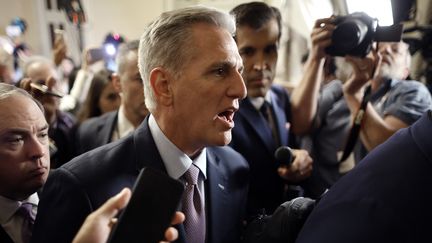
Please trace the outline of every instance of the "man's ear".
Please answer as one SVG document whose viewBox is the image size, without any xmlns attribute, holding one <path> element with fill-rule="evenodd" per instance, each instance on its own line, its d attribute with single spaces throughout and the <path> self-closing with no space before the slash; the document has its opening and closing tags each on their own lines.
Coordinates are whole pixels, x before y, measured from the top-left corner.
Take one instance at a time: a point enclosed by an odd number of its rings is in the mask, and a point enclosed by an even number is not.
<svg viewBox="0 0 432 243">
<path fill-rule="evenodd" d="M 117 93 L 121 93 L 122 91 L 122 89 L 119 75 L 116 73 L 112 73 L 111 77 L 111 81 L 113 85 L 113 86 Z"/>
<path fill-rule="evenodd" d="M 150 73 L 150 82 L 151 88 L 152 88 L 155 95 L 155 98 L 163 105 L 168 106 L 172 104 L 172 98 L 171 79 L 168 71 L 161 67 L 158 67 L 153 69 Z"/>
</svg>

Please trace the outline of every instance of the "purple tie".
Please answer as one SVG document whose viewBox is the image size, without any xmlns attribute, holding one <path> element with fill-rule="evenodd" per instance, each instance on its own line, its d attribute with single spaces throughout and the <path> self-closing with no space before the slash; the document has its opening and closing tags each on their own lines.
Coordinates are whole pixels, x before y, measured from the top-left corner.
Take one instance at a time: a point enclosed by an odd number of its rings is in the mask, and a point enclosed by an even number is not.
<svg viewBox="0 0 432 243">
<path fill-rule="evenodd" d="M 32 204 L 26 202 L 21 205 L 18 209 L 16 213 L 17 214 L 19 215 L 24 219 L 23 222 L 21 230 L 21 234 L 22 236 L 23 242 L 27 243 L 30 242 L 31 237 L 32 233 L 33 223 L 34 225 L 35 216 L 32 211 Z"/>
<path fill-rule="evenodd" d="M 197 185 L 199 174 L 199 168 L 192 164 L 188 170 L 184 173 L 183 177 L 186 181 L 186 186 L 184 195 L 183 200 L 183 211 L 185 214 L 186 218 L 184 222 L 185 230 L 186 234 L 185 238 L 188 243 L 205 243 L 205 231 L 206 227 L 205 223 L 205 212 L 203 204 L 204 199 L 198 189 Z"/>
</svg>

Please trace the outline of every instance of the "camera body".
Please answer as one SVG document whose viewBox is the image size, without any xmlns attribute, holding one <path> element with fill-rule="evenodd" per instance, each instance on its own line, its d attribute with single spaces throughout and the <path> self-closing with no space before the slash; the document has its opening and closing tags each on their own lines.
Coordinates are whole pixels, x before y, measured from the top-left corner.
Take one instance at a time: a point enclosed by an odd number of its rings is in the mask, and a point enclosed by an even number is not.
<svg viewBox="0 0 432 243">
<path fill-rule="evenodd" d="M 272 215 L 259 215 L 249 223 L 244 232 L 244 243 L 262 243 L 275 242 L 294 243 L 307 218 L 315 206 L 318 202 L 318 200 L 314 200 L 309 198 L 299 197 L 286 202 L 285 202 L 278 207 Z"/>
<path fill-rule="evenodd" d="M 402 25 L 398 24 L 384 27 L 378 25 L 378 20 L 369 16 L 362 12 L 356 12 L 345 16 L 337 16 L 334 20 L 335 28 L 332 35 L 332 44 L 326 48 L 326 53 L 332 56 L 342 56 L 349 55 L 353 56 L 364 57 L 369 53 L 372 48 L 373 41 L 384 42 L 397 42 L 401 40 L 402 30 Z"/>
</svg>

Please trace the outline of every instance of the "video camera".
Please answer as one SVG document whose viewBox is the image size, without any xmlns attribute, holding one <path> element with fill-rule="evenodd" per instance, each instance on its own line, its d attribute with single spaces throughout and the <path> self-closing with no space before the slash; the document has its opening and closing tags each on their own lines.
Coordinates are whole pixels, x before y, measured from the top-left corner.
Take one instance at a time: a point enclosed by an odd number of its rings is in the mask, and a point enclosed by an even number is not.
<svg viewBox="0 0 432 243">
<path fill-rule="evenodd" d="M 299 197 L 286 202 L 285 202 L 278 207 L 272 215 L 259 215 L 252 221 L 247 226 L 244 233 L 244 243 L 262 243 L 275 242 L 294 243 L 301 229 L 307 218 L 319 200 L 314 200 L 309 198 Z"/>
<path fill-rule="evenodd" d="M 365 57 L 369 53 L 372 48 L 373 41 L 380 42 L 397 42 L 401 40 L 402 32 L 402 24 L 397 24 L 390 26 L 378 26 L 378 20 L 369 16 L 362 12 L 356 12 L 345 16 L 337 16 L 333 22 L 336 26 L 332 35 L 332 45 L 326 48 L 326 53 L 332 56 L 342 56 L 349 55 L 361 57 Z"/>
</svg>

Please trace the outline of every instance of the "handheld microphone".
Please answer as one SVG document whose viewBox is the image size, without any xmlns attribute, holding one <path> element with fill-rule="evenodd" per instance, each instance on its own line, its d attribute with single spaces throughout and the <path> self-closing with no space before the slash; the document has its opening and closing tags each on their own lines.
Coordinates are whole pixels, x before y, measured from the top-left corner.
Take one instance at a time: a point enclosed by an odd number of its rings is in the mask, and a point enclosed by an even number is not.
<svg viewBox="0 0 432 243">
<path fill-rule="evenodd" d="M 295 157 L 292 152 L 290 148 L 287 146 L 281 146 L 276 150 L 274 155 L 277 162 L 283 165 L 289 166 L 294 161 Z"/>
</svg>

